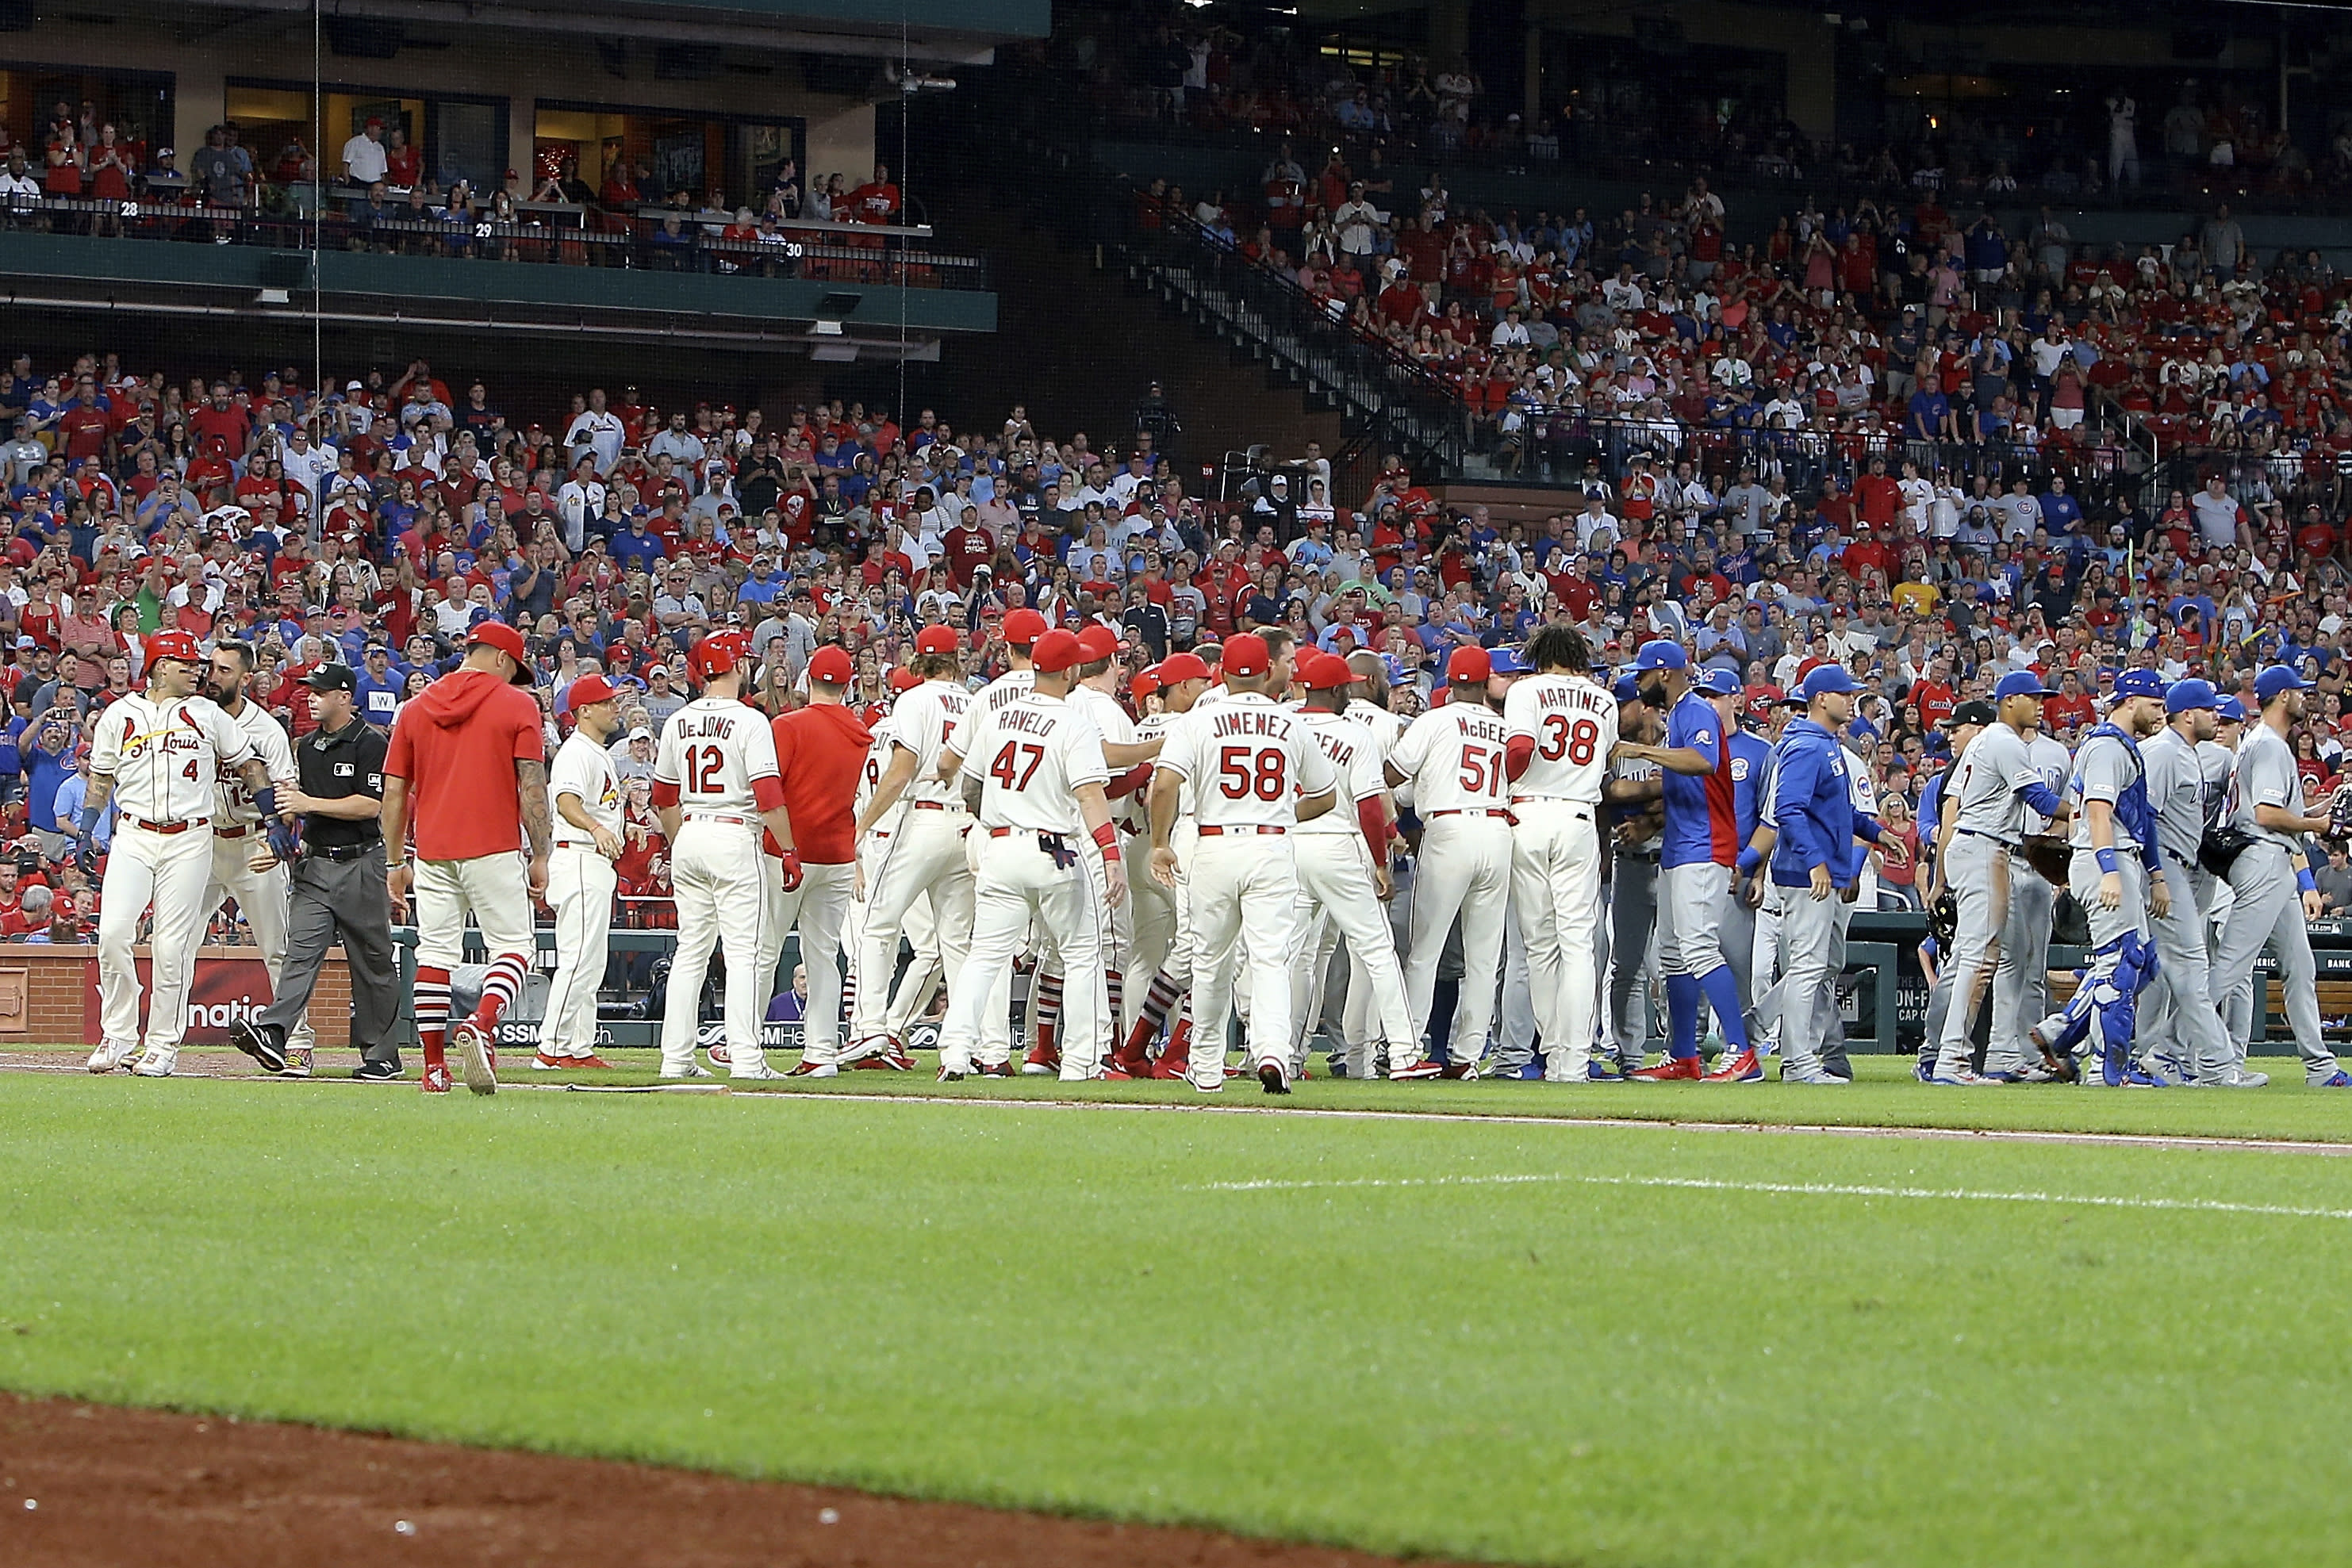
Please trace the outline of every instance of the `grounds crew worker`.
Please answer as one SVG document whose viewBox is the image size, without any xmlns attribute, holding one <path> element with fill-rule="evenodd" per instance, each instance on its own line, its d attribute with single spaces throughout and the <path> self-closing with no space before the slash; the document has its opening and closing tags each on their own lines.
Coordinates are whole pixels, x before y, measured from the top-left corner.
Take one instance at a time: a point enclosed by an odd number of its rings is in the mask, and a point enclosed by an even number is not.
<svg viewBox="0 0 2352 1568">
<path fill-rule="evenodd" d="M 386 743 L 383 733 L 358 716 L 355 675 L 347 664 L 328 664 L 302 677 L 318 727 L 294 747 L 299 785 L 280 804 L 301 823 L 300 854 L 291 873 L 287 953 L 274 999 L 259 1015 L 232 1024 L 232 1042 L 273 1072 L 285 1070 L 287 1032 L 304 1013 L 329 948 L 340 939 L 346 954 L 352 1004 L 351 1039 L 363 1057 L 353 1076 L 371 1082 L 398 1080 L 402 1073 L 397 1038 L 397 967 L 391 938 L 385 863 L 379 825 Z"/>
</svg>

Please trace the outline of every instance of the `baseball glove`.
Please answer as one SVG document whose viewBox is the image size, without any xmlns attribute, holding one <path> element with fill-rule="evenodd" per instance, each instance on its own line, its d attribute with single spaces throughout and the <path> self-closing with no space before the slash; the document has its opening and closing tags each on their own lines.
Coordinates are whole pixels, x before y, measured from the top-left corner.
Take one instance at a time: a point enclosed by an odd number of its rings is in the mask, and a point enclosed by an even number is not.
<svg viewBox="0 0 2352 1568">
<path fill-rule="evenodd" d="M 2352 783 L 2338 788 L 2332 798 L 2328 809 L 2329 825 L 2324 836 L 2330 841 L 2342 841 L 2352 837 Z"/>
<path fill-rule="evenodd" d="M 1948 889 L 1937 895 L 1929 904 L 1927 912 L 1928 936 L 1937 943 L 1937 952 L 1948 955 L 1952 951 L 1957 936 L 1958 915 L 1956 895 Z"/>
<path fill-rule="evenodd" d="M 2049 834 L 2029 834 L 2022 839 L 2022 853 L 2034 871 L 2053 886 L 2063 889 L 2069 885 L 2073 850 L 2064 838 Z"/>
</svg>

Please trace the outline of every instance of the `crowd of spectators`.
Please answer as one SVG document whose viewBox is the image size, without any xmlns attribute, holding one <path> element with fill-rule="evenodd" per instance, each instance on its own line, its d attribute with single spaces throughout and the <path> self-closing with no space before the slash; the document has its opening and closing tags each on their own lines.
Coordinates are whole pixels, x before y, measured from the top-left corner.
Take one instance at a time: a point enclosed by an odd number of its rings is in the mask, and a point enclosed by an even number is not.
<svg viewBox="0 0 2352 1568">
<path fill-rule="evenodd" d="M 568 683 L 596 670 L 634 692 L 616 756 L 633 786 L 633 837 L 623 887 L 639 919 L 658 907 L 664 866 L 641 789 L 658 721 L 687 697 L 683 649 L 715 625 L 748 629 L 762 665 L 753 699 L 778 711 L 795 703 L 809 654 L 826 643 L 852 652 L 858 703 L 878 714 L 923 625 L 961 630 L 975 683 L 1004 668 L 1001 620 L 1013 607 L 1117 628 L 1139 665 L 1249 627 L 1277 625 L 1328 649 L 1385 654 L 1399 706 L 1415 710 L 1454 645 L 1516 643 L 1549 619 L 1577 624 L 1610 664 L 1658 633 L 1685 638 L 1696 660 L 1739 672 L 1759 711 L 1822 659 L 1844 662 L 1864 685 L 1856 738 L 1890 798 L 1908 803 L 1939 761 L 1942 720 L 2010 669 L 2036 668 L 2057 690 L 2049 722 L 2073 739 L 2124 666 L 2202 673 L 2234 692 L 2265 662 L 2300 666 L 2318 687 L 2298 751 L 2318 787 L 2343 768 L 2352 604 L 2339 501 L 2261 461 L 2214 463 L 2197 483 L 2143 500 L 2139 481 L 2114 474 L 2079 489 L 2053 459 L 2063 430 L 2031 382 L 2031 353 L 2002 382 L 2031 396 L 2050 439 L 2000 476 L 1937 474 L 1897 438 L 1884 450 L 1828 446 L 1808 481 L 1696 437 L 1670 455 L 1589 445 L 1555 511 L 1516 520 L 1444 500 L 1397 459 L 1341 470 L 1314 447 L 1209 499 L 1146 430 L 1098 449 L 1084 433 L 1040 431 L 1022 408 L 975 427 L 836 399 L 782 416 L 685 398 L 660 409 L 628 384 L 511 416 L 484 380 L 446 382 L 425 361 L 312 387 L 294 370 L 177 382 L 107 357 L 45 370 L 20 355 L 0 378 L 6 504 L 0 567 L 0 843 L 48 867 L 85 918 L 64 835 L 91 715 L 141 678 L 143 639 L 163 625 L 253 644 L 259 697 L 300 735 L 310 724 L 298 677 L 324 659 L 355 666 L 364 715 L 387 725 L 487 615 L 527 628 L 551 731 L 562 732 Z M 2197 395 L 2235 400 L 2235 376 L 2333 390 L 2343 369 L 2342 328 L 2212 323 L 2225 373 Z M 2149 294 L 2196 301 L 2194 279 L 2161 274 Z M 1941 396 L 1922 365 L 1904 407 Z M 1794 359 L 1764 328 L 1769 377 Z M 1581 396 L 1617 383 L 1615 369 L 1580 381 Z M 1779 300 L 1771 325 L 1815 307 Z"/>
<path fill-rule="evenodd" d="M 41 143 L 9 146 L 0 131 L 0 218 L 14 225 L 66 232 L 278 245 L 300 242 L 315 216 L 329 249 L 843 279 L 878 277 L 886 244 L 866 230 L 906 222 L 902 193 L 885 166 L 861 181 L 836 172 L 806 182 L 789 158 L 738 201 L 720 189 L 664 188 L 646 163 L 614 152 L 599 186 L 583 181 L 570 143 L 544 143 L 528 177 L 514 168 L 487 189 L 458 174 L 443 183 L 398 124 L 369 117 L 323 168 L 297 131 L 278 137 L 275 151 L 251 147 L 234 120 L 211 127 L 192 157 L 104 121 L 88 100 L 79 112 L 61 99 L 46 120 Z M 936 285 L 936 263 L 890 267 L 890 278 Z"/>
</svg>

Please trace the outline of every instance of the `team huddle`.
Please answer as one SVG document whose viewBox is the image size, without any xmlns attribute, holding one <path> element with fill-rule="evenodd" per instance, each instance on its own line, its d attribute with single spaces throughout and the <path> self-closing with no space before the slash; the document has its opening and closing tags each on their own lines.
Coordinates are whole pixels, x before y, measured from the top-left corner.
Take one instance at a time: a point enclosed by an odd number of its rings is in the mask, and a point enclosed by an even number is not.
<svg viewBox="0 0 2352 1568">
<path fill-rule="evenodd" d="M 723 1022 L 707 1057 L 738 1081 L 915 1067 L 907 1042 L 945 985 L 938 1076 L 1183 1080 L 1206 1093 L 1245 1073 L 1278 1095 L 1308 1072 L 1308 1043 L 1332 1013 L 1335 1077 L 1757 1082 L 1778 1053 L 1783 1082 L 1828 1087 L 1851 1082 L 1835 988 L 1879 821 L 1865 768 L 1845 743 L 1857 690 L 1842 665 L 1822 664 L 1751 727 L 1736 676 L 1693 667 L 1680 643 L 1653 640 L 1606 685 L 1577 631 L 1548 625 L 1519 649 L 1454 651 L 1439 702 L 1409 722 L 1390 711 L 1383 660 L 1326 653 L 1271 628 L 1128 673 L 1109 629 L 1066 632 L 1023 610 L 1004 619 L 1011 668 L 974 692 L 954 630 L 927 629 L 877 723 L 851 706 L 852 662 L 832 646 L 809 659 L 805 705 L 772 720 L 742 700 L 755 671 L 741 632 L 710 634 L 688 657 L 698 693 L 663 722 L 652 799 L 671 853 L 677 933 L 660 1032 L 664 1078 L 707 1077 L 698 1009 L 713 954 L 724 955 Z M 2343 835 L 2339 813 L 2310 810 L 2286 737 L 2303 716 L 2303 681 L 2284 666 L 2261 673 L 2254 715 L 2204 683 L 2126 671 L 2106 715 L 2073 753 L 2040 727 L 2045 686 L 2021 671 L 1948 719 L 1953 762 L 1922 797 L 1934 982 L 1919 1077 L 1940 1086 L 2095 1079 L 2111 1086 L 2250 1086 L 2256 957 L 2273 953 L 2308 1082 L 2352 1087 L 2321 1041 L 2306 920 L 2317 904 L 2305 835 Z M 182 632 L 154 640 L 148 693 L 117 701 L 99 720 L 84 839 L 110 798 L 123 815 L 101 885 L 100 1072 L 127 1064 L 142 1041 L 131 938 L 152 905 L 154 994 L 136 1071 L 169 1074 L 197 937 L 225 895 L 237 897 L 278 980 L 287 867 L 355 852 L 317 833 L 317 814 L 381 821 L 364 841 L 396 906 L 414 894 L 419 945 L 414 1010 L 426 1092 L 447 1092 L 453 1046 L 470 1089 L 496 1091 L 495 1029 L 534 960 L 533 896 L 553 908 L 557 962 L 535 1067 L 598 1066 L 595 997 L 605 969 L 624 799 L 612 758 L 622 694 L 594 674 L 568 690 L 574 728 L 549 762 L 520 633 L 482 622 L 459 664 L 404 709 L 355 811 L 303 791 L 277 723 L 242 697 L 240 649 L 203 652 Z M 793 935 L 807 977 L 802 1061 L 780 1073 L 761 1038 Z M 2065 1007 L 2052 1009 L 2046 959 L 2061 886 L 2087 919 L 2091 959 Z M 309 1061 L 298 1003 L 239 1032 L 236 1042 L 275 1072 Z M 453 1025 L 451 980 L 471 921 L 491 956 L 478 1008 Z M 348 682 L 313 680 L 324 747 L 346 731 Z M 1497 1039 L 1497 1006 L 1517 987 L 1534 1020 L 1528 1042 Z M 1662 1002 L 1665 1051 L 1648 1061 Z M 1453 973 L 1451 1019 L 1432 1019 Z"/>
</svg>

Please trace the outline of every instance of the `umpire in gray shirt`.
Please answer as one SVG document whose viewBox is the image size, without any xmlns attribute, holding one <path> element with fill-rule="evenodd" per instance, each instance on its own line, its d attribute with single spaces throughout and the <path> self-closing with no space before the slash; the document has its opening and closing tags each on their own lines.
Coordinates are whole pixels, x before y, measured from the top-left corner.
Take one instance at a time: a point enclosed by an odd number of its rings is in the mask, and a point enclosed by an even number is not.
<svg viewBox="0 0 2352 1568">
<path fill-rule="evenodd" d="M 268 1009 L 232 1026 L 232 1042 L 273 1072 L 286 1071 L 286 1034 L 307 1005 L 329 950 L 339 939 L 345 951 L 352 994 L 351 1039 L 363 1057 L 353 1076 L 363 1081 L 393 1082 L 403 1075 L 397 1040 L 397 968 L 391 938 L 385 862 L 379 824 L 386 742 L 383 734 L 358 716 L 355 676 L 347 665 L 329 663 L 303 677 L 318 727 L 294 747 L 299 787 L 280 798 L 285 810 L 299 816 L 301 846 L 290 877 L 289 946 L 277 995 Z"/>
</svg>

